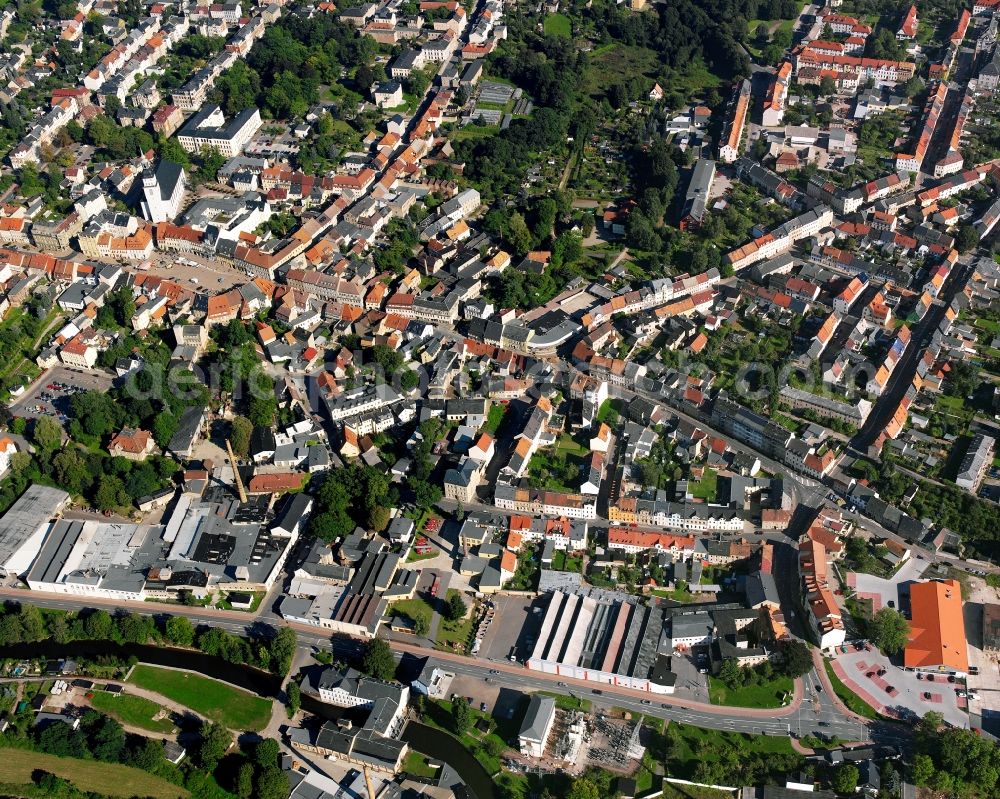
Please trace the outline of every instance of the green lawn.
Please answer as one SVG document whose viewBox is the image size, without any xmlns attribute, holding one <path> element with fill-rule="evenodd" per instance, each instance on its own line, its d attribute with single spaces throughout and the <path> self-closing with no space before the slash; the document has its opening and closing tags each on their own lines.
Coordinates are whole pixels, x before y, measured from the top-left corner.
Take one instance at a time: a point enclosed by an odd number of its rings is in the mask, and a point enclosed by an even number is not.
<svg viewBox="0 0 1000 799">
<path fill-rule="evenodd" d="M 689 491 L 693 497 L 702 499 L 708 501 L 714 500 L 717 492 L 717 472 L 709 468 L 705 468 L 701 480 L 689 482 Z"/>
<path fill-rule="evenodd" d="M 460 652 L 466 652 L 472 633 L 475 614 L 474 608 L 470 610 L 466 617 L 455 622 L 448 621 L 442 617 L 439 623 L 436 644 L 439 649 L 453 650 L 457 647 Z M 452 595 L 460 593 L 455 589 L 449 589 L 445 598 L 447 602 Z"/>
<path fill-rule="evenodd" d="M 486 126 L 474 124 L 469 124 L 457 128 L 448 135 L 452 141 L 460 141 L 468 139 L 479 139 L 488 137 L 496 134 L 499 129 L 497 126 Z"/>
<path fill-rule="evenodd" d="M 426 756 L 418 752 L 411 750 L 403 761 L 403 771 L 413 776 L 432 779 L 438 774 L 439 766 L 431 765 Z"/>
<path fill-rule="evenodd" d="M 272 707 L 271 700 L 263 698 L 224 683 L 195 674 L 140 664 L 135 667 L 128 681 L 145 689 L 159 694 L 233 730 L 262 730 L 270 720 Z"/>
<path fill-rule="evenodd" d="M 589 446 L 585 446 L 574 439 L 570 434 L 563 432 L 556 441 L 555 446 L 556 449 L 583 458 L 590 454 Z"/>
<path fill-rule="evenodd" d="M 555 13 L 547 15 L 544 21 L 544 34 L 549 35 L 558 36 L 568 38 L 572 37 L 572 25 L 570 19 L 563 14 Z"/>
<path fill-rule="evenodd" d="M 694 601 L 694 597 L 690 591 L 688 591 L 686 587 L 682 588 L 678 587 L 673 589 L 653 589 L 651 592 L 652 595 L 682 603 L 689 603 Z"/>
<path fill-rule="evenodd" d="M 487 421 L 483 429 L 492 436 L 495 436 L 505 416 L 508 406 L 499 403 L 491 405 L 488 415 Z"/>
<path fill-rule="evenodd" d="M 580 710 L 585 712 L 589 712 L 591 707 L 591 701 L 577 696 L 571 696 L 553 692 L 539 691 L 536 693 L 541 696 L 548 696 L 554 699 L 557 708 L 564 710 Z"/>
<path fill-rule="evenodd" d="M 582 569 L 583 563 L 582 558 L 574 556 L 568 556 L 564 550 L 556 550 L 553 556 L 551 570 L 558 571 L 575 572 L 580 573 Z"/>
<path fill-rule="evenodd" d="M 158 704 L 145 698 L 128 694 L 115 695 L 100 691 L 96 691 L 90 703 L 94 708 L 118 720 L 123 724 L 144 729 L 154 733 L 171 734 L 175 727 L 170 717 L 153 719 L 162 709 Z"/>
<path fill-rule="evenodd" d="M 838 698 L 853 712 L 865 718 L 872 719 L 878 718 L 878 714 L 875 710 L 844 684 L 834 671 L 829 660 L 824 660 L 824 665 L 828 676 Z"/>
<path fill-rule="evenodd" d="M 387 617 L 396 614 L 405 616 L 412 621 L 416 621 L 420 617 L 425 618 L 429 624 L 433 615 L 433 609 L 424 599 L 416 598 L 402 600 L 391 603 L 387 611 Z"/>
<path fill-rule="evenodd" d="M 766 684 L 743 686 L 733 689 L 728 688 L 721 680 L 710 676 L 709 681 L 710 701 L 714 704 L 740 707 L 759 708 L 778 708 L 782 706 L 782 701 L 786 695 L 790 695 L 793 689 L 793 680 L 788 677 L 779 677 Z"/>
<path fill-rule="evenodd" d="M 25 785 L 33 783 L 32 774 L 37 770 L 42 770 L 69 781 L 80 790 L 111 797 L 128 797 L 139 796 L 157 799 L 185 799 L 191 795 L 187 790 L 144 771 L 118 764 L 61 757 L 27 750 L 6 748 L 1 755 L 4 765 L 0 778 L 4 785 Z"/>
<path fill-rule="evenodd" d="M 438 550 L 435 549 L 431 552 L 424 554 L 420 554 L 414 549 L 411 550 L 407 557 L 407 562 L 409 563 L 432 559 L 438 555 Z"/>
</svg>

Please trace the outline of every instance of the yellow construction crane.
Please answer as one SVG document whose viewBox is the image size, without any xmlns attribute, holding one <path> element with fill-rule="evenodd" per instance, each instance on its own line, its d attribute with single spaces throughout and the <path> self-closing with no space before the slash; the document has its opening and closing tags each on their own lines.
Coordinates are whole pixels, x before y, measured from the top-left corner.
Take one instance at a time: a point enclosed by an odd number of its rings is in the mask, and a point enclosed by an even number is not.
<svg viewBox="0 0 1000 799">
<path fill-rule="evenodd" d="M 238 468 L 237 462 L 229 439 L 227 437 L 226 442 L 227 450 L 231 466 L 232 466 L 236 485 L 241 502 L 245 503 L 248 501 L 246 492 Z"/>
</svg>

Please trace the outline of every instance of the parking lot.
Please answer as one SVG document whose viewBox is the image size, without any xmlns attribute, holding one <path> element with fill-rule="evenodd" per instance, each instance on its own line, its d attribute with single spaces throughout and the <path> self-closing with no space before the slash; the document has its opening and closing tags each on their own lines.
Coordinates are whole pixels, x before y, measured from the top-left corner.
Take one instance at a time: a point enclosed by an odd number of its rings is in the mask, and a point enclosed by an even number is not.
<svg viewBox="0 0 1000 799">
<path fill-rule="evenodd" d="M 696 647 L 687 652 L 674 654 L 671 658 L 670 670 L 676 675 L 675 689 L 678 695 L 706 703 L 710 702 L 708 686 L 708 678 L 706 674 L 700 674 L 701 670 L 707 670 L 710 664 L 707 652 L 707 647 Z"/>
<path fill-rule="evenodd" d="M 848 577 L 848 584 L 856 589 L 859 597 L 871 599 L 873 603 L 873 613 L 884 607 L 902 609 L 908 595 L 908 584 L 917 581 L 927 568 L 927 562 L 917 558 L 911 558 L 902 564 L 896 573 L 891 578 L 882 578 L 867 573 L 849 572 Z"/>
<path fill-rule="evenodd" d="M 513 650 L 519 661 L 523 661 L 529 654 L 539 631 L 548 599 L 535 600 L 531 596 L 499 595 L 492 598 L 496 611 L 480 646 L 479 657 L 489 660 L 507 660 Z"/>
<path fill-rule="evenodd" d="M 65 422 L 72 396 L 83 391 L 92 390 L 105 392 L 111 388 L 114 378 L 108 373 L 100 370 L 82 371 L 63 366 L 57 366 L 47 371 L 20 397 L 10 405 L 11 414 L 27 418 L 37 418 L 41 416 L 51 416 L 61 422 Z"/>
<path fill-rule="evenodd" d="M 995 735 L 1000 733 L 1000 653 L 983 651 L 983 604 L 997 604 L 1000 592 L 990 587 L 982 580 L 973 578 L 969 580 L 970 588 L 969 598 L 964 607 L 970 666 L 976 667 L 980 673 L 968 677 L 968 686 L 976 696 L 969 701 L 970 723 L 973 727 L 979 726 Z"/>
<path fill-rule="evenodd" d="M 183 285 L 190 290 L 200 293 L 214 294 L 246 283 L 249 279 L 245 274 L 232 265 L 200 256 L 191 254 L 180 256 L 174 253 L 158 253 L 153 254 L 150 267 L 145 272 Z"/>
<path fill-rule="evenodd" d="M 917 672 L 910 672 L 892 664 L 889 659 L 874 649 L 857 651 L 851 646 L 847 653 L 838 654 L 836 661 L 841 678 L 853 690 L 886 715 L 904 719 L 920 717 L 931 711 L 941 712 L 947 723 L 963 728 L 968 727 L 968 718 L 965 708 L 966 700 L 958 695 L 957 691 L 965 691 L 964 680 L 949 681 L 946 675 L 923 675 Z"/>
</svg>

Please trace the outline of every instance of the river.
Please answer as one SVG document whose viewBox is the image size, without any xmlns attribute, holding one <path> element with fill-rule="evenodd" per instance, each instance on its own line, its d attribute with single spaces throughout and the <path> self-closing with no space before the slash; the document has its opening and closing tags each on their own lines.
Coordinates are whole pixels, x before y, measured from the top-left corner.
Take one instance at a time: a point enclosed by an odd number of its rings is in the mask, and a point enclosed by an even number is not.
<svg viewBox="0 0 1000 799">
<path fill-rule="evenodd" d="M 39 659 L 56 660 L 67 658 L 92 658 L 111 655 L 123 660 L 133 656 L 143 663 L 187 670 L 200 673 L 269 697 L 277 696 L 282 681 L 278 676 L 244 665 L 236 664 L 193 650 L 157 646 L 86 640 L 59 643 L 51 640 L 0 646 L 0 659 L 27 660 Z M 431 758 L 448 763 L 466 785 L 474 799 L 498 799 L 492 777 L 479 762 L 452 736 L 440 730 L 411 720 L 401 737 L 415 750 Z M 303 709 L 323 719 L 334 720 L 348 713 L 344 710 L 319 701 L 307 695 L 302 695 Z"/>
<path fill-rule="evenodd" d="M 95 658 L 99 656 L 114 656 L 123 660 L 133 656 L 144 663 L 194 671 L 249 690 L 260 695 L 270 697 L 277 696 L 281 682 L 280 677 L 245 665 L 233 664 L 218 657 L 205 654 L 194 650 L 135 644 L 119 644 L 115 642 L 86 640 L 58 643 L 50 639 L 45 641 L 0 646 L 0 658 L 20 660 L 42 659 L 55 660 L 66 658 Z"/>
<path fill-rule="evenodd" d="M 474 756 L 469 753 L 453 736 L 441 730 L 411 720 L 407 725 L 401 737 L 405 741 L 415 750 L 431 758 L 448 763 L 465 783 L 473 799 L 494 799 L 498 797 L 492 777 Z"/>
</svg>

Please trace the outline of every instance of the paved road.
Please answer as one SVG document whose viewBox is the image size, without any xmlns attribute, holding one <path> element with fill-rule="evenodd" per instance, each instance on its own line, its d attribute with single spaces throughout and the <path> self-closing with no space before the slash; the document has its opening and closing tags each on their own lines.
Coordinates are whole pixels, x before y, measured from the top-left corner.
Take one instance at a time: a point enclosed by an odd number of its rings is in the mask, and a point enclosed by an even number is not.
<svg viewBox="0 0 1000 799">
<path fill-rule="evenodd" d="M 972 271 L 971 264 L 960 262 L 952 269 L 938 298 L 921 320 L 910 329 L 911 340 L 893 371 L 886 389 L 878 399 L 865 423 L 852 440 L 851 445 L 858 455 L 865 455 L 870 445 L 874 442 L 898 407 L 900 402 L 912 383 L 918 360 L 925 350 L 953 298 L 965 285 Z"/>
<path fill-rule="evenodd" d="M 817 710 L 814 702 L 804 702 L 810 689 L 798 683 L 793 701 L 782 709 L 762 710 L 713 706 L 673 696 L 651 698 L 648 693 L 614 686 L 602 686 L 600 695 L 594 693 L 593 683 L 535 672 L 503 660 L 491 661 L 465 657 L 397 641 L 389 641 L 398 658 L 405 653 L 428 658 L 457 674 L 501 681 L 504 686 L 525 690 L 564 691 L 588 698 L 601 706 L 616 707 L 709 728 L 757 734 L 786 735 L 790 732 L 803 735 L 818 734 L 836 735 L 844 740 L 868 740 L 868 732 L 862 724 L 850 718 L 831 705 Z M 32 602 L 41 607 L 76 611 L 83 607 L 123 608 L 146 615 L 185 615 L 195 624 L 216 627 L 235 634 L 245 634 L 255 624 L 269 624 L 275 627 L 288 626 L 296 630 L 300 648 L 306 650 L 319 649 L 347 657 L 359 653 L 363 642 L 343 636 L 329 636 L 307 625 L 289 624 L 274 614 L 266 597 L 257 614 L 236 615 L 231 611 L 146 602 L 126 602 L 68 599 L 57 595 L 0 588 L 0 597 Z"/>
</svg>

